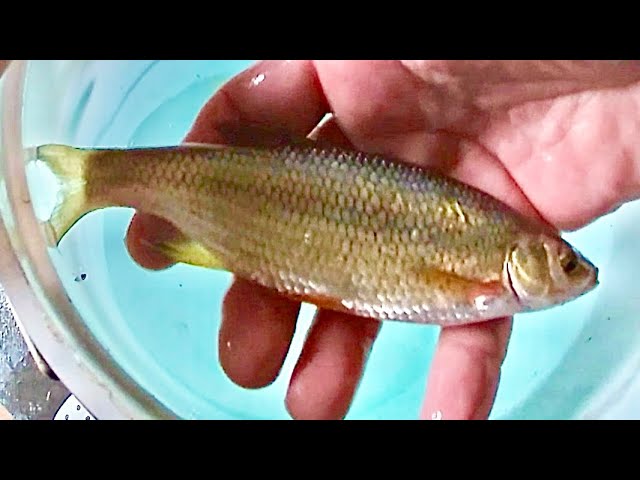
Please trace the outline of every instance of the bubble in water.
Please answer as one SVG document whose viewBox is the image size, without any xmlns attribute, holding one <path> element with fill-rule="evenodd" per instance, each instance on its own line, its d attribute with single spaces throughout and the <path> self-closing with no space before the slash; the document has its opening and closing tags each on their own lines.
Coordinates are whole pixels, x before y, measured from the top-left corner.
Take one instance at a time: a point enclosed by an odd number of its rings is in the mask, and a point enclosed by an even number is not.
<svg viewBox="0 0 640 480">
<path fill-rule="evenodd" d="M 431 418 L 433 420 L 442 420 L 442 413 L 440 410 L 436 410 L 438 411 L 433 412 Z"/>
</svg>

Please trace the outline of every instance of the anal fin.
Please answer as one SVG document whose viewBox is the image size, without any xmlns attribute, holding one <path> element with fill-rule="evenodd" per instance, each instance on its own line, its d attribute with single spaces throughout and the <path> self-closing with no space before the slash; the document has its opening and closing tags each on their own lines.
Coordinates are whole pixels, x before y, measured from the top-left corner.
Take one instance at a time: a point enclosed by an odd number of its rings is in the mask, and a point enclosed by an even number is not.
<svg viewBox="0 0 640 480">
<path fill-rule="evenodd" d="M 504 293 L 504 286 L 498 281 L 490 280 L 482 281 L 474 280 L 463 277 L 456 274 L 433 268 L 420 269 L 420 276 L 423 280 L 437 288 L 448 291 L 454 296 L 458 298 L 462 298 L 471 303 L 476 301 L 479 297 L 492 298 L 499 296 Z"/>
<path fill-rule="evenodd" d="M 179 237 L 152 244 L 153 248 L 175 263 L 180 263 L 217 270 L 226 270 L 225 266 L 219 258 L 215 254 L 198 242 L 190 239 L 186 236 L 180 235 Z"/>
</svg>

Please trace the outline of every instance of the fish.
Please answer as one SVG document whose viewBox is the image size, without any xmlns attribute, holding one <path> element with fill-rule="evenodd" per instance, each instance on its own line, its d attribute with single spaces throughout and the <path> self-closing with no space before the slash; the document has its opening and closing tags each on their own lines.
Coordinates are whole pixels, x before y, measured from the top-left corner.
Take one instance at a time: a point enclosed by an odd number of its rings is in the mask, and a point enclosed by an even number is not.
<svg viewBox="0 0 640 480">
<path fill-rule="evenodd" d="M 174 238 L 149 246 L 175 263 L 226 271 L 292 299 L 326 309 L 379 320 L 446 326 L 470 324 L 558 306 L 584 295 L 598 285 L 598 268 L 552 228 L 527 218 L 489 194 L 433 169 L 411 165 L 383 155 L 315 144 L 296 144 L 262 147 L 188 143 L 158 147 L 122 148 L 86 148 L 51 143 L 34 148 L 37 160 L 45 163 L 60 182 L 60 200 L 49 219 L 43 224 L 49 245 L 55 248 L 81 218 L 94 210 L 122 206 L 165 219 L 180 233 Z"/>
</svg>

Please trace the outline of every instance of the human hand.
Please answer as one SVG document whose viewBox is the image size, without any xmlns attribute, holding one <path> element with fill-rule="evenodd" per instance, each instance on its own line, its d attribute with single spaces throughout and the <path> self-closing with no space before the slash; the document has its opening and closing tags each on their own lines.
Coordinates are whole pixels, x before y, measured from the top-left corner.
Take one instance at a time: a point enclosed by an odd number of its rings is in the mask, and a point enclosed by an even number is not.
<svg viewBox="0 0 640 480">
<path fill-rule="evenodd" d="M 527 215 L 547 222 L 560 229 L 576 229 L 638 195 L 640 144 L 636 140 L 640 132 L 637 110 L 640 106 L 640 64 L 634 62 L 476 61 L 265 61 L 238 75 L 214 96 L 202 110 L 186 140 L 233 144 L 278 143 L 306 136 L 327 112 L 334 112 L 337 122 L 322 130 L 319 140 L 392 156 L 421 165 L 428 165 L 488 192 Z M 367 354 L 377 335 L 379 323 L 369 319 L 356 319 L 340 313 L 319 310 L 293 374 L 285 402 L 293 418 L 344 418 L 361 376 Z M 430 372 L 422 415 L 426 419 L 439 410 L 445 419 L 487 419 L 493 404 L 512 323 L 508 318 L 484 323 L 442 329 Z M 246 281 L 236 279 L 225 297 L 219 341 L 220 361 L 227 375 L 239 385 L 250 388 L 265 387 L 277 377 L 289 347 L 300 305 Z M 127 237 L 129 252 L 143 266 L 154 269 L 168 267 L 168 261 L 146 247 L 176 232 L 166 223 L 148 215 L 136 214 Z"/>
</svg>

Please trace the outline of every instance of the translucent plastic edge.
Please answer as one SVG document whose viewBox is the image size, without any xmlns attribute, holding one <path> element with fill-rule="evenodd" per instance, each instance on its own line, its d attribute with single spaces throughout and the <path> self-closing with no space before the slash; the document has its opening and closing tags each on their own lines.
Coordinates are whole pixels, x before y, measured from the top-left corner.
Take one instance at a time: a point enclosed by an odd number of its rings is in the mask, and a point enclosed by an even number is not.
<svg viewBox="0 0 640 480">
<path fill-rule="evenodd" d="M 32 207 L 26 178 L 22 137 L 22 108 L 27 61 L 13 61 L 5 72 L 0 83 L 2 110 L 0 134 L 0 153 L 4 158 L 0 175 L 0 194 L 4 197 L 0 222 L 0 271 L 3 287 L 14 309 L 18 325 L 22 333 L 34 343 L 47 362 L 66 387 L 78 397 L 98 419 L 175 419 L 176 416 L 123 371 L 99 344 L 87 328 L 64 288 L 48 255 L 45 240 Z"/>
</svg>

